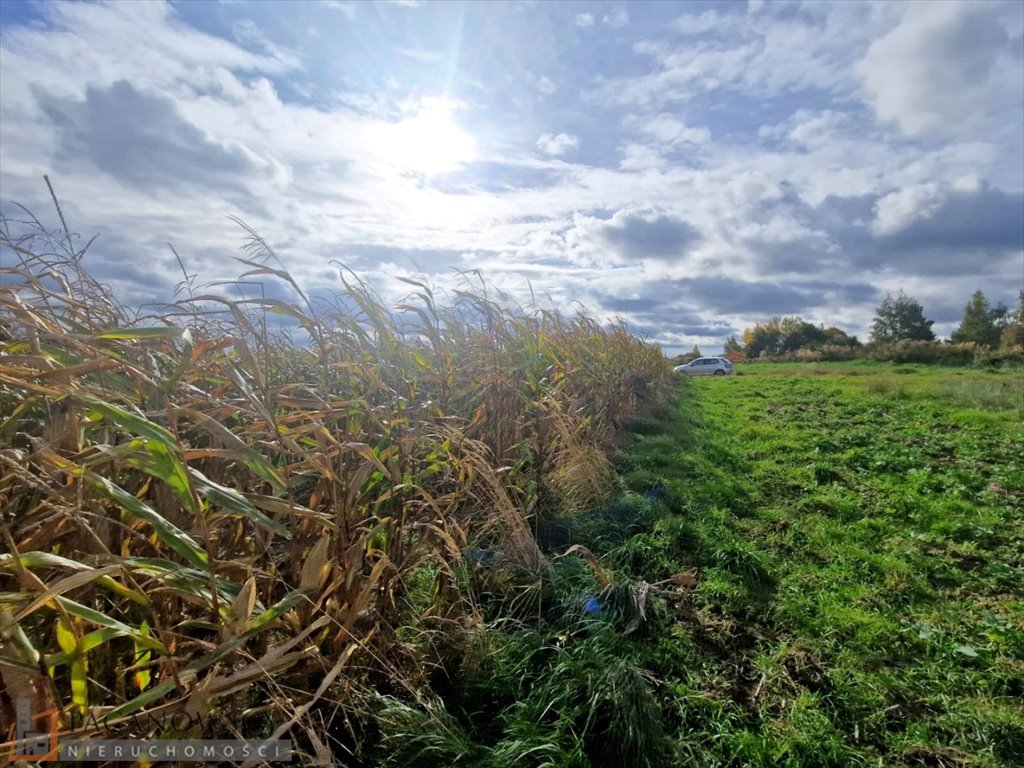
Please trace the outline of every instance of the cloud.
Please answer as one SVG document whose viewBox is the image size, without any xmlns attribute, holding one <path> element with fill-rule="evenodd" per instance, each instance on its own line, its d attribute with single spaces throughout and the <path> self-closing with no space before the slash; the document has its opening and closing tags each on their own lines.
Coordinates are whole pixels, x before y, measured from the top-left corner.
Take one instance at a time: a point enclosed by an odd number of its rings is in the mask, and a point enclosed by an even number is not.
<svg viewBox="0 0 1024 768">
<path fill-rule="evenodd" d="M 577 150 L 579 146 L 579 140 L 577 136 L 565 133 L 554 134 L 546 133 L 540 136 L 537 140 L 536 145 L 544 154 L 551 156 L 561 156 L 568 152 Z"/>
<path fill-rule="evenodd" d="M 703 34 L 713 30 L 720 25 L 726 23 L 716 10 L 707 10 L 698 15 L 694 14 L 684 14 L 671 22 L 671 28 L 680 34 L 686 36 L 694 36 Z"/>
<path fill-rule="evenodd" d="M 688 296 L 699 300 L 702 306 L 723 314 L 765 318 L 773 315 L 802 313 L 819 308 L 827 308 L 837 303 L 870 303 L 878 297 L 878 289 L 868 283 L 819 281 L 790 282 L 750 281 L 722 276 L 688 278 L 676 281 L 672 285 Z"/>
<path fill-rule="evenodd" d="M 773 13 L 744 14 L 707 11 L 699 15 L 685 14 L 672 22 L 669 29 L 680 39 L 643 39 L 634 44 L 635 52 L 652 57 L 657 65 L 653 71 L 627 77 L 612 77 L 603 83 L 601 94 L 613 103 L 661 106 L 689 102 L 701 94 L 725 89 L 746 92 L 761 103 L 780 94 L 810 91 L 852 93 L 859 83 L 851 70 L 851 58 L 861 54 L 879 21 L 867 5 L 852 2 L 780 7 Z"/>
<path fill-rule="evenodd" d="M 1021 82 L 1019 61 L 1015 65 L 1009 57 L 1011 39 L 1000 19 L 1000 8 L 997 4 L 948 1 L 933 3 L 907 3 L 902 20 L 887 33 L 872 43 L 857 67 L 870 101 L 880 119 L 893 122 L 908 135 L 947 134 L 968 131 L 989 112 L 1003 67 L 1016 71 L 1015 81 Z"/>
<path fill-rule="evenodd" d="M 172 99 L 140 93 L 129 82 L 119 81 L 108 88 L 88 88 L 83 102 L 66 100 L 40 93 L 39 104 L 58 134 L 58 154 L 68 163 L 86 162 L 122 181 L 139 187 L 174 186 L 182 183 L 206 186 L 235 186 L 260 169 L 258 160 L 242 147 L 214 141 L 182 117 Z"/>
<path fill-rule="evenodd" d="M 339 0 L 323 0 L 323 6 L 340 12 L 350 19 L 354 17 L 356 13 L 356 3 Z"/>
<path fill-rule="evenodd" d="M 595 23 L 595 20 L 593 15 L 589 13 L 579 13 L 574 18 L 574 23 L 576 27 L 584 28 L 593 27 Z"/>
<path fill-rule="evenodd" d="M 871 228 L 875 237 L 895 248 L 915 250 L 952 250 L 962 256 L 966 252 L 977 251 L 1024 256 L 1024 193 L 1010 193 L 992 188 L 981 179 L 968 177 L 951 184 L 922 184 L 894 191 L 879 199 L 875 206 L 876 215 Z M 965 271 L 979 268 L 978 262 L 973 259 L 964 264 Z"/>
<path fill-rule="evenodd" d="M 655 207 L 630 206 L 616 212 L 607 219 L 582 215 L 574 216 L 574 226 L 565 236 L 571 261 L 585 265 L 639 262 L 649 259 L 681 263 L 701 240 L 701 233 L 689 222 Z"/>
<path fill-rule="evenodd" d="M 622 147 L 622 156 L 618 167 L 625 171 L 640 171 L 665 168 L 666 160 L 658 149 L 643 143 L 629 142 Z"/>
<path fill-rule="evenodd" d="M 630 20 L 628 12 L 624 9 L 617 9 L 602 18 L 602 23 L 617 29 L 624 28 L 629 24 Z"/>
<path fill-rule="evenodd" d="M 711 140 L 711 132 L 706 128 L 695 128 L 667 113 L 642 118 L 632 117 L 627 119 L 626 124 L 634 127 L 643 135 L 665 146 L 675 146 L 681 144 L 705 144 Z"/>
<path fill-rule="evenodd" d="M 808 149 L 825 147 L 841 138 L 853 121 L 849 113 L 829 109 L 817 111 L 805 109 L 799 109 L 786 120 L 778 124 L 761 126 L 758 132 L 761 137 L 785 141 L 789 141 Z"/>
<path fill-rule="evenodd" d="M 546 76 L 542 76 L 537 79 L 535 84 L 538 91 L 545 96 L 551 96 L 557 91 L 557 87 L 553 81 Z"/>
<path fill-rule="evenodd" d="M 858 3 L 766 4 L 753 15 L 737 4 L 667 21 L 661 5 L 629 5 L 630 23 L 603 37 L 575 33 L 573 13 L 521 13 L 521 3 L 454 15 L 445 4 L 426 4 L 414 14 L 363 4 L 342 12 L 310 5 L 311 18 L 293 28 L 247 6 L 217 7 L 219 35 L 200 31 L 175 4 L 147 3 L 26 5 L 31 23 L 9 22 L 0 38 L 0 179 L 4 201 L 17 200 L 46 215 L 49 208 L 41 174 L 50 174 L 73 229 L 102 233 L 92 263 L 127 301 L 153 300 L 180 279 L 164 243 L 173 242 L 189 268 L 208 280 L 230 277 L 241 235 L 223 216 L 238 214 L 267 236 L 302 285 L 326 291 L 325 263 L 336 257 L 373 278 L 390 299 L 406 290 L 396 277 L 418 272 L 444 285 L 452 268 L 480 268 L 494 287 L 521 299 L 532 289 L 561 307 L 580 302 L 604 320 L 620 312 L 633 327 L 669 345 L 713 347 L 725 336 L 772 314 L 797 314 L 863 334 L 881 292 L 903 287 L 939 316 L 961 311 L 971 289 L 983 288 L 992 301 L 1013 302 L 1021 274 L 1024 136 L 1019 79 L 1024 52 L 1024 7 L 1010 2 L 957 13 L 997 22 L 1012 41 L 988 59 L 974 51 L 975 37 L 948 23 L 938 37 L 958 73 L 981 63 L 979 121 L 966 133 L 907 133 L 895 118 L 882 118 L 859 62 L 881 66 L 871 45 L 915 20 L 908 6 Z M 473 150 L 429 174 L 421 168 L 464 144 Z M 608 5 L 588 17 L 595 26 L 620 6 Z"/>
</svg>

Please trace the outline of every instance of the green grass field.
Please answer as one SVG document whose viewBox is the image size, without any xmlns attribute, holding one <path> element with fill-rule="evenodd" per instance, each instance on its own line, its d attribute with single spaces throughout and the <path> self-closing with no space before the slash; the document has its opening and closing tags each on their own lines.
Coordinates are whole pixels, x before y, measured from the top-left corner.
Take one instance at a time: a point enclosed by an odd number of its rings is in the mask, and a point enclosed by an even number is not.
<svg viewBox="0 0 1024 768">
<path fill-rule="evenodd" d="M 860 363 L 811 366 L 740 365 L 740 377 L 686 382 L 682 429 L 670 438 L 640 438 L 638 463 L 665 463 L 666 485 L 685 503 L 698 545 L 701 580 L 694 597 L 696 611 L 730 625 L 734 650 L 716 672 L 732 690 L 729 708 L 737 719 L 727 741 L 754 764 L 865 764 L 1016 765 L 1024 758 L 1024 516 L 1024 431 L 1020 422 L 1024 380 L 1019 372 L 904 368 Z M 673 450 L 679 460 L 664 462 Z"/>
<path fill-rule="evenodd" d="M 432 755 L 460 765 L 599 766 L 1016 766 L 1024 764 L 1024 444 L 1021 373 L 853 364 L 740 365 L 736 376 L 679 381 L 679 403 L 633 422 L 634 438 L 617 459 L 624 494 L 602 513 L 573 521 L 573 538 L 597 556 L 590 566 L 575 554 L 556 560 L 551 582 L 538 586 L 534 605 L 527 586 L 494 586 L 494 574 L 480 576 L 493 610 L 478 658 L 468 661 L 436 710 L 408 716 L 390 735 L 394 765 L 427 765 Z"/>
</svg>

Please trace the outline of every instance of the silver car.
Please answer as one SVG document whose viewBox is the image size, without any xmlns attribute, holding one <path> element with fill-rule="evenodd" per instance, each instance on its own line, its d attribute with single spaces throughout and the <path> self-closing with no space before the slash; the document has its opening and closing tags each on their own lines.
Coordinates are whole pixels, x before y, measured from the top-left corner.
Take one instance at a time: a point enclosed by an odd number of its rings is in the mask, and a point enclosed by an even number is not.
<svg viewBox="0 0 1024 768">
<path fill-rule="evenodd" d="M 686 364 L 675 367 L 674 372 L 678 374 L 693 375 L 729 375 L 733 373 L 733 366 L 732 362 L 725 358 L 711 357 L 700 357 Z"/>
</svg>

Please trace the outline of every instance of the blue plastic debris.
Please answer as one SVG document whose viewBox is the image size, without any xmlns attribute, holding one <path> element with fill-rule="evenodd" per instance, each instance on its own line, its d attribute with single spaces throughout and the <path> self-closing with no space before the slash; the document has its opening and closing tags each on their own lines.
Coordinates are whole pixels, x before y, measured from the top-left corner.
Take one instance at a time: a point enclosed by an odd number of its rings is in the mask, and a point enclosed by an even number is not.
<svg viewBox="0 0 1024 768">
<path fill-rule="evenodd" d="M 601 604 L 599 599 L 594 596 L 589 596 L 584 600 L 583 607 L 584 613 L 588 614 L 593 614 L 599 612 L 601 609 Z"/>
<path fill-rule="evenodd" d="M 495 559 L 494 551 L 481 549 L 469 549 L 463 553 L 465 558 L 469 560 L 487 564 L 493 563 Z"/>
</svg>

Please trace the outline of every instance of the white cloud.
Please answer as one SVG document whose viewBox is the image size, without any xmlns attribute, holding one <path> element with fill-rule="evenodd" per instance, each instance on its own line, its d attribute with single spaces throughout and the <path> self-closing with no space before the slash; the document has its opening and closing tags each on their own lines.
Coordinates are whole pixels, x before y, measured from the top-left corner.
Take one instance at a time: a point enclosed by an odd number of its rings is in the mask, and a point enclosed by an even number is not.
<svg viewBox="0 0 1024 768">
<path fill-rule="evenodd" d="M 934 218 L 936 214 L 951 197 L 958 194 L 971 196 L 980 194 L 986 187 L 982 180 L 974 175 L 966 175 L 949 182 L 934 182 L 911 185 L 892 191 L 879 199 L 875 205 L 875 218 L 870 226 L 874 234 L 880 236 L 894 235 L 907 229 L 914 225 Z"/>
<path fill-rule="evenodd" d="M 546 76 L 541 76 L 536 80 L 535 85 L 538 91 L 545 96 L 551 96 L 557 91 L 557 87 L 553 81 Z"/>
<path fill-rule="evenodd" d="M 622 147 L 622 156 L 619 167 L 626 171 L 639 171 L 662 168 L 665 164 L 665 159 L 656 149 L 646 144 L 631 142 Z"/>
<path fill-rule="evenodd" d="M 673 20 L 671 24 L 672 29 L 682 35 L 699 35 L 715 29 L 725 23 L 716 11 L 708 10 L 698 15 L 694 14 L 686 14 Z"/>
<path fill-rule="evenodd" d="M 658 338 L 713 337 L 719 324 L 753 322 L 799 298 L 804 316 L 847 322 L 855 332 L 865 313 L 852 298 L 834 318 L 813 296 L 835 297 L 838 282 L 859 283 L 855 296 L 933 265 L 907 246 L 955 235 L 965 246 L 929 290 L 961 304 L 964 273 L 986 289 L 1019 281 L 1019 265 L 994 256 L 1012 246 L 1013 227 L 979 246 L 979 231 L 1004 219 L 1024 181 L 1012 147 L 1024 133 L 1003 58 L 992 67 L 990 99 L 1002 111 L 1005 136 L 982 132 L 966 140 L 896 138 L 859 99 L 867 93 L 854 68 L 872 42 L 906 21 L 902 6 L 844 3 L 762 8 L 755 19 L 731 12 L 691 17 L 691 35 L 665 24 L 651 40 L 638 40 L 644 6 L 628 6 L 635 22 L 619 34 L 623 56 L 639 53 L 648 60 L 602 59 L 604 99 L 579 100 L 576 94 L 599 70 L 551 50 L 544 28 L 527 27 L 543 51 L 519 49 L 521 29 L 502 28 L 479 46 L 509 44 L 491 69 L 478 65 L 470 85 L 456 69 L 452 89 L 463 101 L 437 99 L 446 84 L 416 78 L 416 61 L 438 59 L 414 34 L 383 49 L 370 67 L 373 85 L 340 74 L 342 65 L 271 25 L 234 25 L 235 40 L 218 38 L 187 25 L 171 4 L 46 4 L 45 23 L 4 27 L 0 73 L 3 203 L 15 200 L 47 213 L 43 172 L 53 178 L 72 226 L 88 234 L 104 231 L 95 259 L 128 298 L 138 276 L 123 265 L 122 251 L 153 268 L 145 297 L 176 280 L 164 243 L 171 240 L 203 279 L 221 278 L 240 239 L 223 215 L 237 213 L 269 236 L 299 280 L 323 282 L 325 259 L 338 256 L 365 274 L 415 259 L 436 276 L 452 266 L 485 268 L 496 286 L 521 296 L 528 278 L 539 293 L 658 326 Z M 738 280 L 743 309 L 715 308 L 691 291 L 687 332 L 680 331 L 676 305 L 665 299 L 660 310 L 648 298 L 672 292 L 668 281 L 700 279 L 728 294 L 727 278 Z M 119 132 L 110 94 L 151 108 L 133 115 L 132 130 Z M 359 37 L 372 14 L 360 9 L 350 24 L 334 14 L 334 29 Z M 821 283 L 794 294 L 777 287 L 795 279 Z M 124 164 L 149 145 L 156 149 L 134 168 Z M 220 170 L 198 157 L 220 148 Z M 335 91 L 309 91 L 318 78 L 328 79 Z M 448 52 L 444 39 L 430 40 L 428 48 Z M 538 135 L 553 125 L 573 131 Z M 634 105 L 625 118 L 617 101 Z M 537 24 L 520 13 L 516 23 Z"/>
<path fill-rule="evenodd" d="M 875 17 L 874 6 L 857 3 L 802 4 L 796 13 L 790 8 L 785 16 L 766 12 L 754 15 L 708 11 L 698 15 L 687 14 L 672 21 L 671 30 L 688 38 L 684 41 L 644 40 L 633 43 L 635 52 L 652 56 L 657 66 L 650 73 L 606 80 L 602 92 L 606 99 L 614 103 L 660 106 L 688 101 L 700 93 L 725 89 L 738 89 L 761 101 L 785 93 L 819 91 L 853 94 L 859 84 L 851 68 L 851 58 L 859 56 L 883 20 Z"/>
<path fill-rule="evenodd" d="M 668 114 L 663 113 L 649 118 L 636 118 L 626 122 L 636 124 L 640 132 L 664 145 L 673 146 L 686 143 L 698 145 L 708 143 L 711 139 L 710 131 L 706 128 L 693 128 Z"/>
<path fill-rule="evenodd" d="M 579 146 L 579 140 L 577 136 L 565 133 L 561 133 L 554 135 L 548 133 L 544 133 L 537 139 L 536 146 L 545 154 L 551 156 L 560 156 L 565 154 L 570 151 L 575 151 Z"/>
<path fill-rule="evenodd" d="M 356 4 L 353 2 L 341 0 L 323 0 L 323 6 L 340 12 L 350 19 L 353 18 L 356 12 Z"/>
<path fill-rule="evenodd" d="M 786 139 L 808 148 L 822 149 L 852 139 L 844 133 L 851 122 L 850 114 L 827 109 L 818 111 L 806 109 L 799 109 L 786 120 L 776 125 L 765 125 L 760 127 L 758 133 L 762 138 Z"/>
<path fill-rule="evenodd" d="M 575 16 L 574 21 L 575 26 L 582 28 L 594 27 L 595 21 L 593 14 L 588 13 L 580 13 Z"/>
<path fill-rule="evenodd" d="M 602 18 L 602 23 L 617 29 L 625 28 L 628 25 L 630 20 L 628 12 L 624 9 L 617 9 Z"/>
<path fill-rule="evenodd" d="M 894 122 L 907 134 L 914 136 L 929 134 L 954 134 L 974 129 L 989 116 L 997 88 L 1008 77 L 1020 83 L 1021 64 L 1003 56 L 1009 51 L 1010 38 L 1000 19 L 998 4 L 946 1 L 942 2 L 918 2 L 906 4 L 904 18 L 886 34 L 873 42 L 857 68 L 876 113 L 881 120 Z M 1000 72 L 1009 67 L 1016 75 Z"/>
</svg>

